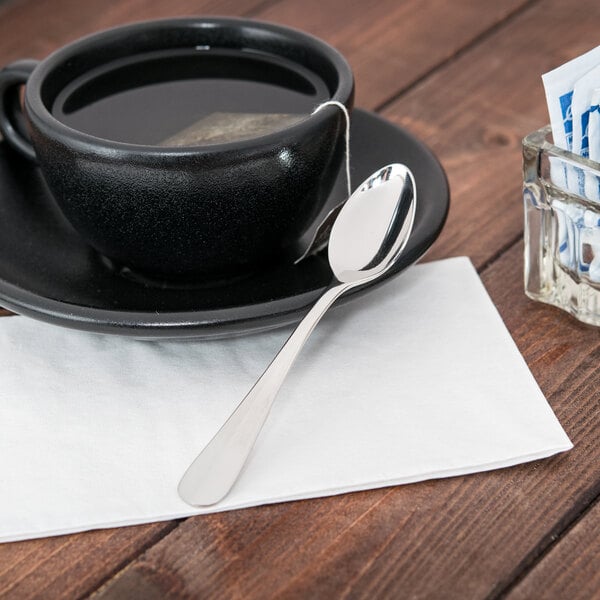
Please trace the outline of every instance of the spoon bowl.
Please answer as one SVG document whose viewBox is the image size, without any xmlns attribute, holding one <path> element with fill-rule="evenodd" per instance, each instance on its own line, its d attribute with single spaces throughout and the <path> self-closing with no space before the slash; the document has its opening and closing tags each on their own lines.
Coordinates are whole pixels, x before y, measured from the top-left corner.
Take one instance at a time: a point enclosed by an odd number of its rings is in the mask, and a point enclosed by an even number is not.
<svg viewBox="0 0 600 600">
<path fill-rule="evenodd" d="M 412 230 L 416 209 L 416 189 L 413 175 L 405 165 L 392 164 L 376 171 L 354 192 L 341 209 L 332 227 L 329 242 L 328 255 L 334 278 L 331 286 L 319 299 L 300 323 L 266 370 L 221 428 L 188 468 L 178 486 L 179 495 L 186 502 L 194 506 L 214 505 L 227 495 L 245 464 L 269 412 L 275 397 L 293 363 L 313 329 L 336 299 L 349 289 L 380 277 L 392 266 L 404 248 Z"/>
<path fill-rule="evenodd" d="M 329 238 L 328 255 L 329 262 L 336 279 L 343 283 L 357 282 L 364 283 L 379 276 L 392 266 L 406 245 L 414 223 L 416 202 L 414 177 L 408 168 L 401 164 L 393 164 L 380 169 L 368 178 L 352 195 L 345 204 L 333 225 Z"/>
</svg>

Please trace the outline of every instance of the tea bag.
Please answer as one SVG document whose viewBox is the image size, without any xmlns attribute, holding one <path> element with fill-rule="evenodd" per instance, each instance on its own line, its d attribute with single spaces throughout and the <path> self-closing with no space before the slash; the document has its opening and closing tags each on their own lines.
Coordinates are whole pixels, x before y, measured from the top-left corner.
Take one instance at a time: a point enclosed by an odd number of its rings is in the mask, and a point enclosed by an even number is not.
<svg viewBox="0 0 600 600">
<path fill-rule="evenodd" d="M 301 114 L 269 113 L 233 113 L 215 112 L 198 120 L 191 125 L 162 141 L 159 145 L 175 147 L 204 145 L 224 143 L 236 140 L 243 140 L 264 135 L 289 126 L 298 122 L 306 116 Z"/>
</svg>

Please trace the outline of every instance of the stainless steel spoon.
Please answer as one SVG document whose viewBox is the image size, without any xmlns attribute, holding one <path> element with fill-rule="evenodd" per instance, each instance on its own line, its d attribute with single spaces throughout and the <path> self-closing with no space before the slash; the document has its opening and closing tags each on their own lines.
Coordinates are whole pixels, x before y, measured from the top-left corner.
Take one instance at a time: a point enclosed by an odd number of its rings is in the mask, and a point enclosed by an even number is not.
<svg viewBox="0 0 600 600">
<path fill-rule="evenodd" d="M 271 408 L 274 399 L 288 372 L 311 332 L 327 310 L 340 295 L 350 289 L 378 278 L 391 268 L 405 247 L 413 226 L 416 204 L 416 192 L 414 179 L 409 169 L 402 164 L 392 164 L 377 171 L 356 190 L 343 206 L 331 230 L 328 249 L 329 262 L 335 277 L 334 284 L 324 293 L 297 327 L 270 365 L 225 423 L 185 472 L 178 486 L 179 497 L 193 506 L 205 506 L 215 504 L 227 495 L 245 464 Z"/>
</svg>

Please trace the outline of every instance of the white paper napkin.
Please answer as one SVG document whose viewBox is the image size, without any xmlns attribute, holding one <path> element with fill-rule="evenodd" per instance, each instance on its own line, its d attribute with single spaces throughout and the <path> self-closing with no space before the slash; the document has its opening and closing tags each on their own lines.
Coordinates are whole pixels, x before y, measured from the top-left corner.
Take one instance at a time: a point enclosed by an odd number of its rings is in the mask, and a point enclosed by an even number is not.
<svg viewBox="0 0 600 600">
<path fill-rule="evenodd" d="M 72 331 L 16 316 L 0 320 L 0 542 L 180 517 L 188 515 L 347 492 L 492 469 L 545 457 L 572 447 L 524 362 L 468 259 L 458 258 L 417 266 L 375 291 L 330 313 L 315 331 L 285 383 L 246 468 L 230 495 L 212 510 L 194 510 L 179 499 L 176 489 L 180 476 L 262 372 L 289 334 L 289 329 L 224 341 L 146 342 Z"/>
</svg>

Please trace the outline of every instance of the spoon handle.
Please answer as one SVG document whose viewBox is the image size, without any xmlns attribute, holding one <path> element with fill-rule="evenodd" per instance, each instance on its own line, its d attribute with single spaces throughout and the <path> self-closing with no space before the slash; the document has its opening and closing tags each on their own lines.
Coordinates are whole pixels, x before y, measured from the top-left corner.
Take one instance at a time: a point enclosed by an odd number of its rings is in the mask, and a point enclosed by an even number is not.
<svg viewBox="0 0 600 600">
<path fill-rule="evenodd" d="M 271 408 L 273 402 L 286 376 L 307 339 L 324 314 L 337 298 L 353 284 L 342 283 L 329 289 L 323 294 L 296 328 L 269 366 L 220 429 L 187 469 L 178 486 L 179 495 L 186 502 L 194 506 L 205 506 L 215 504 L 227 495 L 245 464 Z"/>
</svg>

